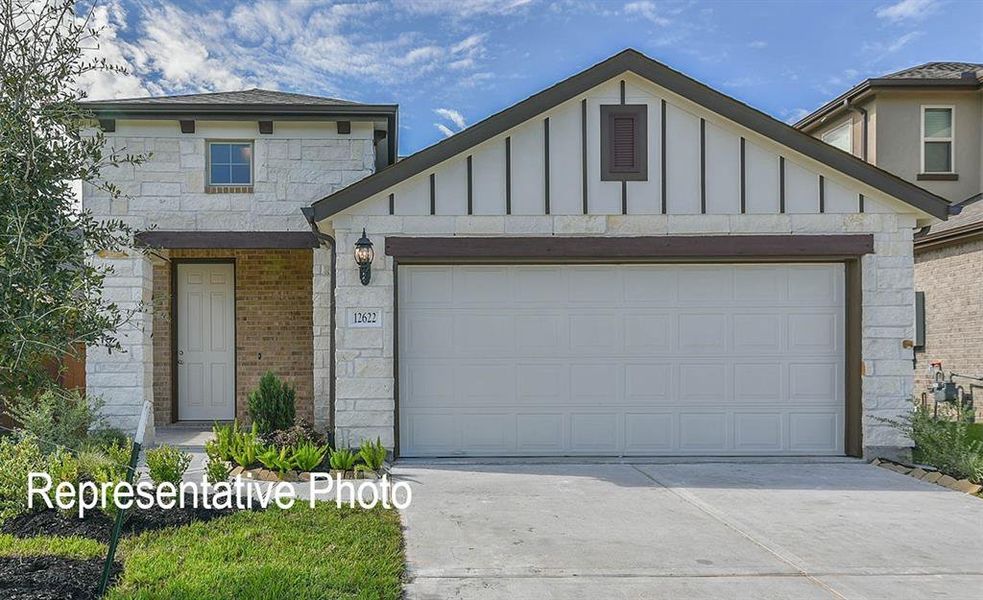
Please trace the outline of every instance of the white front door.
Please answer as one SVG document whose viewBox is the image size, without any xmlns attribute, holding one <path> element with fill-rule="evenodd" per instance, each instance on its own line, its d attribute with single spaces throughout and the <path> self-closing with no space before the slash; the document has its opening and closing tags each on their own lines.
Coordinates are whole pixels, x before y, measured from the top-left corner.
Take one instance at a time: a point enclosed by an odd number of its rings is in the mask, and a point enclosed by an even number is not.
<svg viewBox="0 0 983 600">
<path fill-rule="evenodd" d="M 706 265 L 526 265 L 401 266 L 399 270 L 399 405 L 400 449 L 403 456 L 682 455 L 779 455 L 844 454 L 845 385 L 844 380 L 844 270 L 841 264 Z"/>
<path fill-rule="evenodd" d="M 183 420 L 229 420 L 235 417 L 234 378 L 235 353 L 234 348 L 234 264 L 184 263 L 177 266 L 177 340 L 178 419 Z"/>
</svg>

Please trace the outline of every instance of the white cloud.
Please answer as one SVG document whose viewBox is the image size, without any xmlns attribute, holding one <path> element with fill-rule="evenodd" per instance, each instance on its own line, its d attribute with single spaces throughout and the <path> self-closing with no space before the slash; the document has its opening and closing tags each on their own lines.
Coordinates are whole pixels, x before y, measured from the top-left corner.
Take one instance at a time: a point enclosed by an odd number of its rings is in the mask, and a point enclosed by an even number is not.
<svg viewBox="0 0 983 600">
<path fill-rule="evenodd" d="M 747 46 L 753 49 L 762 49 L 768 46 L 768 42 L 761 40 L 755 40 L 748 43 Z"/>
<path fill-rule="evenodd" d="M 808 110 L 800 107 L 791 109 L 785 109 L 781 111 L 782 116 L 784 117 L 787 124 L 794 124 L 812 112 Z"/>
<path fill-rule="evenodd" d="M 636 14 L 660 26 L 665 26 L 670 24 L 671 20 L 663 14 L 661 12 L 653 0 L 637 0 L 624 5 L 624 10 L 626 14 Z"/>
<path fill-rule="evenodd" d="M 133 72 L 133 67 L 125 55 L 125 44 L 120 41 L 116 31 L 125 27 L 126 13 L 117 1 L 96 6 L 89 15 L 89 26 L 100 32 L 97 45 L 85 52 L 86 59 L 104 59 L 111 65 L 127 69 L 127 73 L 123 74 L 117 72 L 101 70 L 87 72 L 76 82 L 78 86 L 90 99 L 101 99 L 144 96 L 149 93 L 147 88 Z M 85 17 L 81 15 L 77 18 L 81 21 Z"/>
<path fill-rule="evenodd" d="M 485 16 L 500 16 L 513 14 L 532 5 L 535 0 L 401 0 L 399 4 L 401 8 L 415 14 L 436 15 L 459 19 L 467 19 Z"/>
<path fill-rule="evenodd" d="M 899 0 L 898 2 L 880 7 L 876 11 L 876 16 L 894 22 L 906 20 L 917 20 L 925 17 L 932 13 L 938 8 L 939 4 L 938 0 Z"/>
<path fill-rule="evenodd" d="M 436 108 L 434 113 L 443 118 L 450 121 L 460 130 L 466 128 L 466 121 L 462 114 L 456 110 L 447 108 Z"/>
<path fill-rule="evenodd" d="M 434 123 L 434 126 L 446 137 L 452 136 L 455 132 L 453 131 L 445 125 L 441 123 Z"/>
<path fill-rule="evenodd" d="M 901 50 L 924 34 L 920 31 L 912 31 L 898 37 L 887 41 L 869 41 L 864 43 L 861 47 L 862 52 L 869 55 L 869 64 L 875 64 L 888 56 Z"/>
</svg>

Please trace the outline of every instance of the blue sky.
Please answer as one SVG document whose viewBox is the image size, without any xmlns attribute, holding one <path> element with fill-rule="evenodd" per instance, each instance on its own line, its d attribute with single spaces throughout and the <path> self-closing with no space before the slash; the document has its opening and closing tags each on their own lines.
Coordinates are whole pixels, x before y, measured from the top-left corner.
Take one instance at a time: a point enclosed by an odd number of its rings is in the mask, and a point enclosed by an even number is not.
<svg viewBox="0 0 983 600">
<path fill-rule="evenodd" d="M 635 0 L 410 0 L 345 3 L 281 0 L 238 2 L 167 0 L 97 0 L 93 22 L 105 27 L 98 53 L 129 69 L 128 76 L 101 74 L 84 82 L 92 98 L 187 93 L 263 87 L 372 102 L 401 104 L 400 154 L 409 154 L 510 105 L 625 48 L 632 47 L 780 119 L 792 121 L 864 79 L 928 61 L 945 60 L 983 62 L 983 1 L 937 0 L 718 2 Z"/>
</svg>

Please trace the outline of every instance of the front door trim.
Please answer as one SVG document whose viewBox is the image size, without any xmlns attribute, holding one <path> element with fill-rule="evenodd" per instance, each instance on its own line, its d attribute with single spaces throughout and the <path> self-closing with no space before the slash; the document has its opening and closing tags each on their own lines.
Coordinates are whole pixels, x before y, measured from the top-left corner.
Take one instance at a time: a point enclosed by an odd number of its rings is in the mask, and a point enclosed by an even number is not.
<svg viewBox="0 0 983 600">
<path fill-rule="evenodd" d="M 236 261 L 233 257 L 226 258 L 170 258 L 170 279 L 171 283 L 170 298 L 170 313 L 171 317 L 170 328 L 171 414 L 171 423 L 176 423 L 180 421 L 179 404 L 178 338 L 178 264 L 231 264 L 233 268 L 233 367 L 232 371 L 233 401 L 233 420 L 238 413 L 237 379 L 238 375 L 237 342 L 237 321 L 236 314 L 237 310 Z"/>
</svg>

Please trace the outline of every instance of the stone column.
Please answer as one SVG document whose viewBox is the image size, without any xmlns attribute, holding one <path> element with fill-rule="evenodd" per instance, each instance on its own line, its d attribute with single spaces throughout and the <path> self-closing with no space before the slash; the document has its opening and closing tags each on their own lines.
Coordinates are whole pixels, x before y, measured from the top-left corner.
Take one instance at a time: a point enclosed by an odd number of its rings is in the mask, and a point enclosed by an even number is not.
<svg viewBox="0 0 983 600">
<path fill-rule="evenodd" d="M 331 249 L 323 246 L 314 250 L 313 268 L 313 385 L 314 427 L 321 432 L 332 428 L 330 409 L 330 395 L 332 371 L 331 366 L 331 282 L 332 278 L 331 267 Z"/>
<path fill-rule="evenodd" d="M 86 358 L 86 383 L 88 396 L 101 398 L 104 402 L 103 414 L 111 426 L 118 428 L 130 436 L 135 433 L 145 400 L 153 402 L 152 295 L 153 270 L 150 259 L 139 252 L 131 251 L 93 258 L 93 262 L 98 266 L 109 265 L 115 270 L 104 280 L 103 295 L 105 300 L 116 303 L 122 311 L 132 311 L 132 315 L 116 334 L 123 350 L 111 351 L 101 347 L 88 347 Z M 146 431 L 145 443 L 150 443 L 155 435 L 152 410 Z"/>
</svg>

